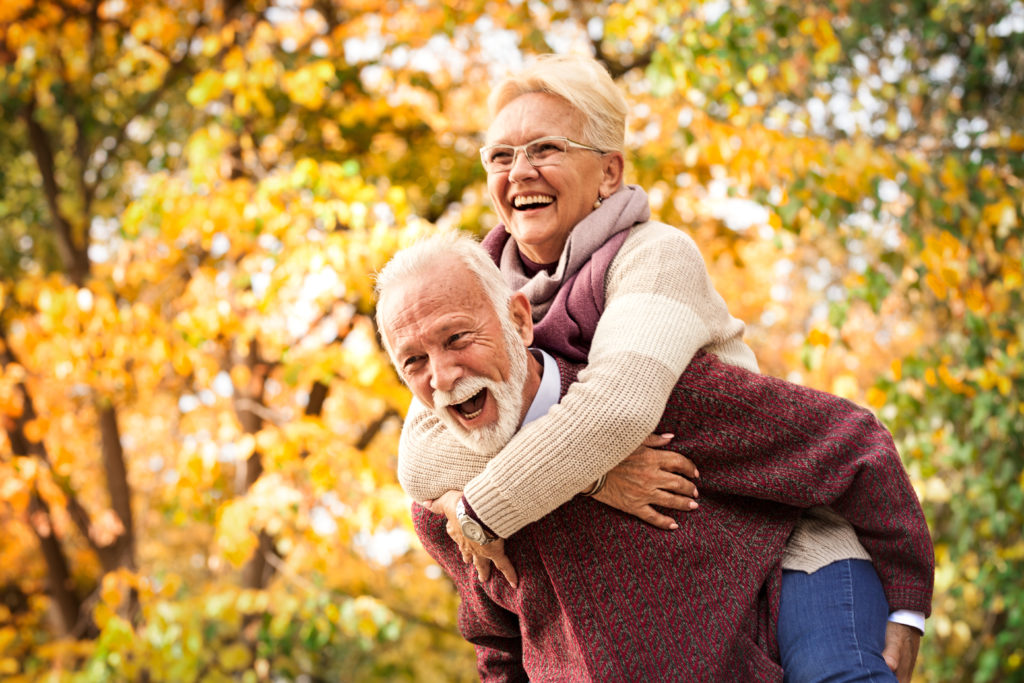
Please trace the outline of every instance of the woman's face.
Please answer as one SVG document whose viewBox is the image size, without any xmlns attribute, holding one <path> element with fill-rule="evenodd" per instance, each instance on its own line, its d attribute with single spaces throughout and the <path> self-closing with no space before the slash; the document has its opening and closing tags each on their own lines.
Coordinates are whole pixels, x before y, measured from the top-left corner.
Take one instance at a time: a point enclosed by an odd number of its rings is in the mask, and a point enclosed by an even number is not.
<svg viewBox="0 0 1024 683">
<path fill-rule="evenodd" d="M 616 190 L 621 179 L 621 154 L 604 154 L 571 147 L 560 165 L 534 168 L 521 152 L 517 153 L 514 165 L 508 172 L 488 173 L 488 191 L 499 216 L 525 256 L 535 262 L 545 264 L 557 261 L 573 227 L 591 211 L 599 195 L 606 197 Z M 514 99 L 499 112 L 488 130 L 486 144 L 498 143 L 520 145 L 545 136 L 563 136 L 581 143 L 582 116 L 570 105 L 560 98 L 544 93 L 529 93 Z"/>
</svg>

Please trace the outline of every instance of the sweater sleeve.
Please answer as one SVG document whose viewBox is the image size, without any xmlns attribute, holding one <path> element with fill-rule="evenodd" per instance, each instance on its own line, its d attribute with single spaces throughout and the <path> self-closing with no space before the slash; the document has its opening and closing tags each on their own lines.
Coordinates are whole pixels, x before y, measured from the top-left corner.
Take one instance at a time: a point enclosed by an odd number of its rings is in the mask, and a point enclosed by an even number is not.
<svg viewBox="0 0 1024 683">
<path fill-rule="evenodd" d="M 610 266 L 606 279 L 606 304 L 593 339 L 588 365 L 560 403 L 542 418 L 524 427 L 465 487 L 465 494 L 479 518 L 503 538 L 508 536 L 566 502 L 631 453 L 656 426 L 675 382 L 699 348 L 707 348 L 730 362 L 754 370 L 757 366 L 752 352 L 742 343 L 743 323 L 730 315 L 722 297 L 716 292 L 696 244 L 682 232 L 663 224 L 647 223 L 634 228 Z"/>
<path fill-rule="evenodd" d="M 445 531 L 445 516 L 431 513 L 420 505 L 412 504 L 412 516 L 417 535 L 424 547 L 434 560 L 438 562 L 455 584 L 461 598 L 458 610 L 459 630 L 468 641 L 475 645 L 478 673 L 483 683 L 524 683 L 529 679 L 523 666 L 522 639 L 517 615 L 505 609 L 489 598 L 481 582 L 476 579 L 474 565 L 463 563 L 458 548 Z"/>
<path fill-rule="evenodd" d="M 661 429 L 671 429 L 679 420 L 691 424 L 693 429 L 679 430 L 670 448 L 687 454 L 700 468 L 702 494 L 722 493 L 769 500 L 798 507 L 829 506 L 854 526 L 880 577 L 891 610 L 906 609 L 930 614 L 935 555 L 924 514 L 890 435 L 872 413 L 842 398 L 773 378 L 729 368 L 710 355 L 703 355 L 685 372 L 667 404 Z"/>
<path fill-rule="evenodd" d="M 435 499 L 448 490 L 463 490 L 468 482 L 483 470 L 490 457 L 471 450 L 457 440 L 441 421 L 424 405 L 414 398 L 407 413 L 399 439 L 397 475 L 399 482 L 408 495 L 415 501 L 422 502 Z"/>
</svg>

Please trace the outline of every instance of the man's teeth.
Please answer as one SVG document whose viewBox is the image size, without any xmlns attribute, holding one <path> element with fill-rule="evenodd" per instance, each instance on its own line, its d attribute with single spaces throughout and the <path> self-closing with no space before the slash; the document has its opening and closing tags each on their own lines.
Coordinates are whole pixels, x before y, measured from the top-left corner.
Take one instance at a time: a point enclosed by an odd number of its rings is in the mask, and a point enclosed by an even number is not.
<svg viewBox="0 0 1024 683">
<path fill-rule="evenodd" d="M 519 208 L 527 205 L 542 204 L 549 204 L 554 201 L 552 197 L 543 195 L 528 195 L 526 196 L 518 196 L 513 199 L 514 207 Z"/>
<path fill-rule="evenodd" d="M 484 408 L 486 400 L 485 390 L 481 390 L 464 401 L 460 402 L 454 406 L 457 411 L 464 419 L 471 420 L 480 415 Z"/>
</svg>

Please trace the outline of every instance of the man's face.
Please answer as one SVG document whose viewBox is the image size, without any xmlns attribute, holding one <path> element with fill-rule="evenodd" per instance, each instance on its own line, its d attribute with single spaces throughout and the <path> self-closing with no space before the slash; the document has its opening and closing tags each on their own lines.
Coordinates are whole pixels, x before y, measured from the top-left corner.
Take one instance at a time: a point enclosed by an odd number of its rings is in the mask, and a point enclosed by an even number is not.
<svg viewBox="0 0 1024 683">
<path fill-rule="evenodd" d="M 527 352 L 514 324 L 507 314 L 499 316 L 474 275 L 455 258 L 443 264 L 438 264 L 428 273 L 411 277 L 393 286 L 383 303 L 383 326 L 398 370 L 416 397 L 435 412 L 457 438 L 476 451 L 491 454 L 500 450 L 515 432 L 522 418 L 523 395 L 527 374 Z"/>
</svg>

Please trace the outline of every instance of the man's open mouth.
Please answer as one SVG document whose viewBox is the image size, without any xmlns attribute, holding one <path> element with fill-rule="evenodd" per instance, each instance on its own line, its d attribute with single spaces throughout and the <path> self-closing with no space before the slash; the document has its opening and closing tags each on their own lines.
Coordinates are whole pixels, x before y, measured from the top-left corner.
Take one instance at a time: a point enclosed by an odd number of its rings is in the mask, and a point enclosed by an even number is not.
<svg viewBox="0 0 1024 683">
<path fill-rule="evenodd" d="M 547 195 L 522 195 L 514 197 L 512 202 L 514 209 L 522 211 L 533 209 L 542 208 L 554 202 L 554 198 Z"/>
<path fill-rule="evenodd" d="M 465 420 L 472 420 L 479 416 L 483 411 L 487 395 L 487 388 L 481 390 L 473 396 L 465 401 L 449 406 L 453 409 Z"/>
</svg>

